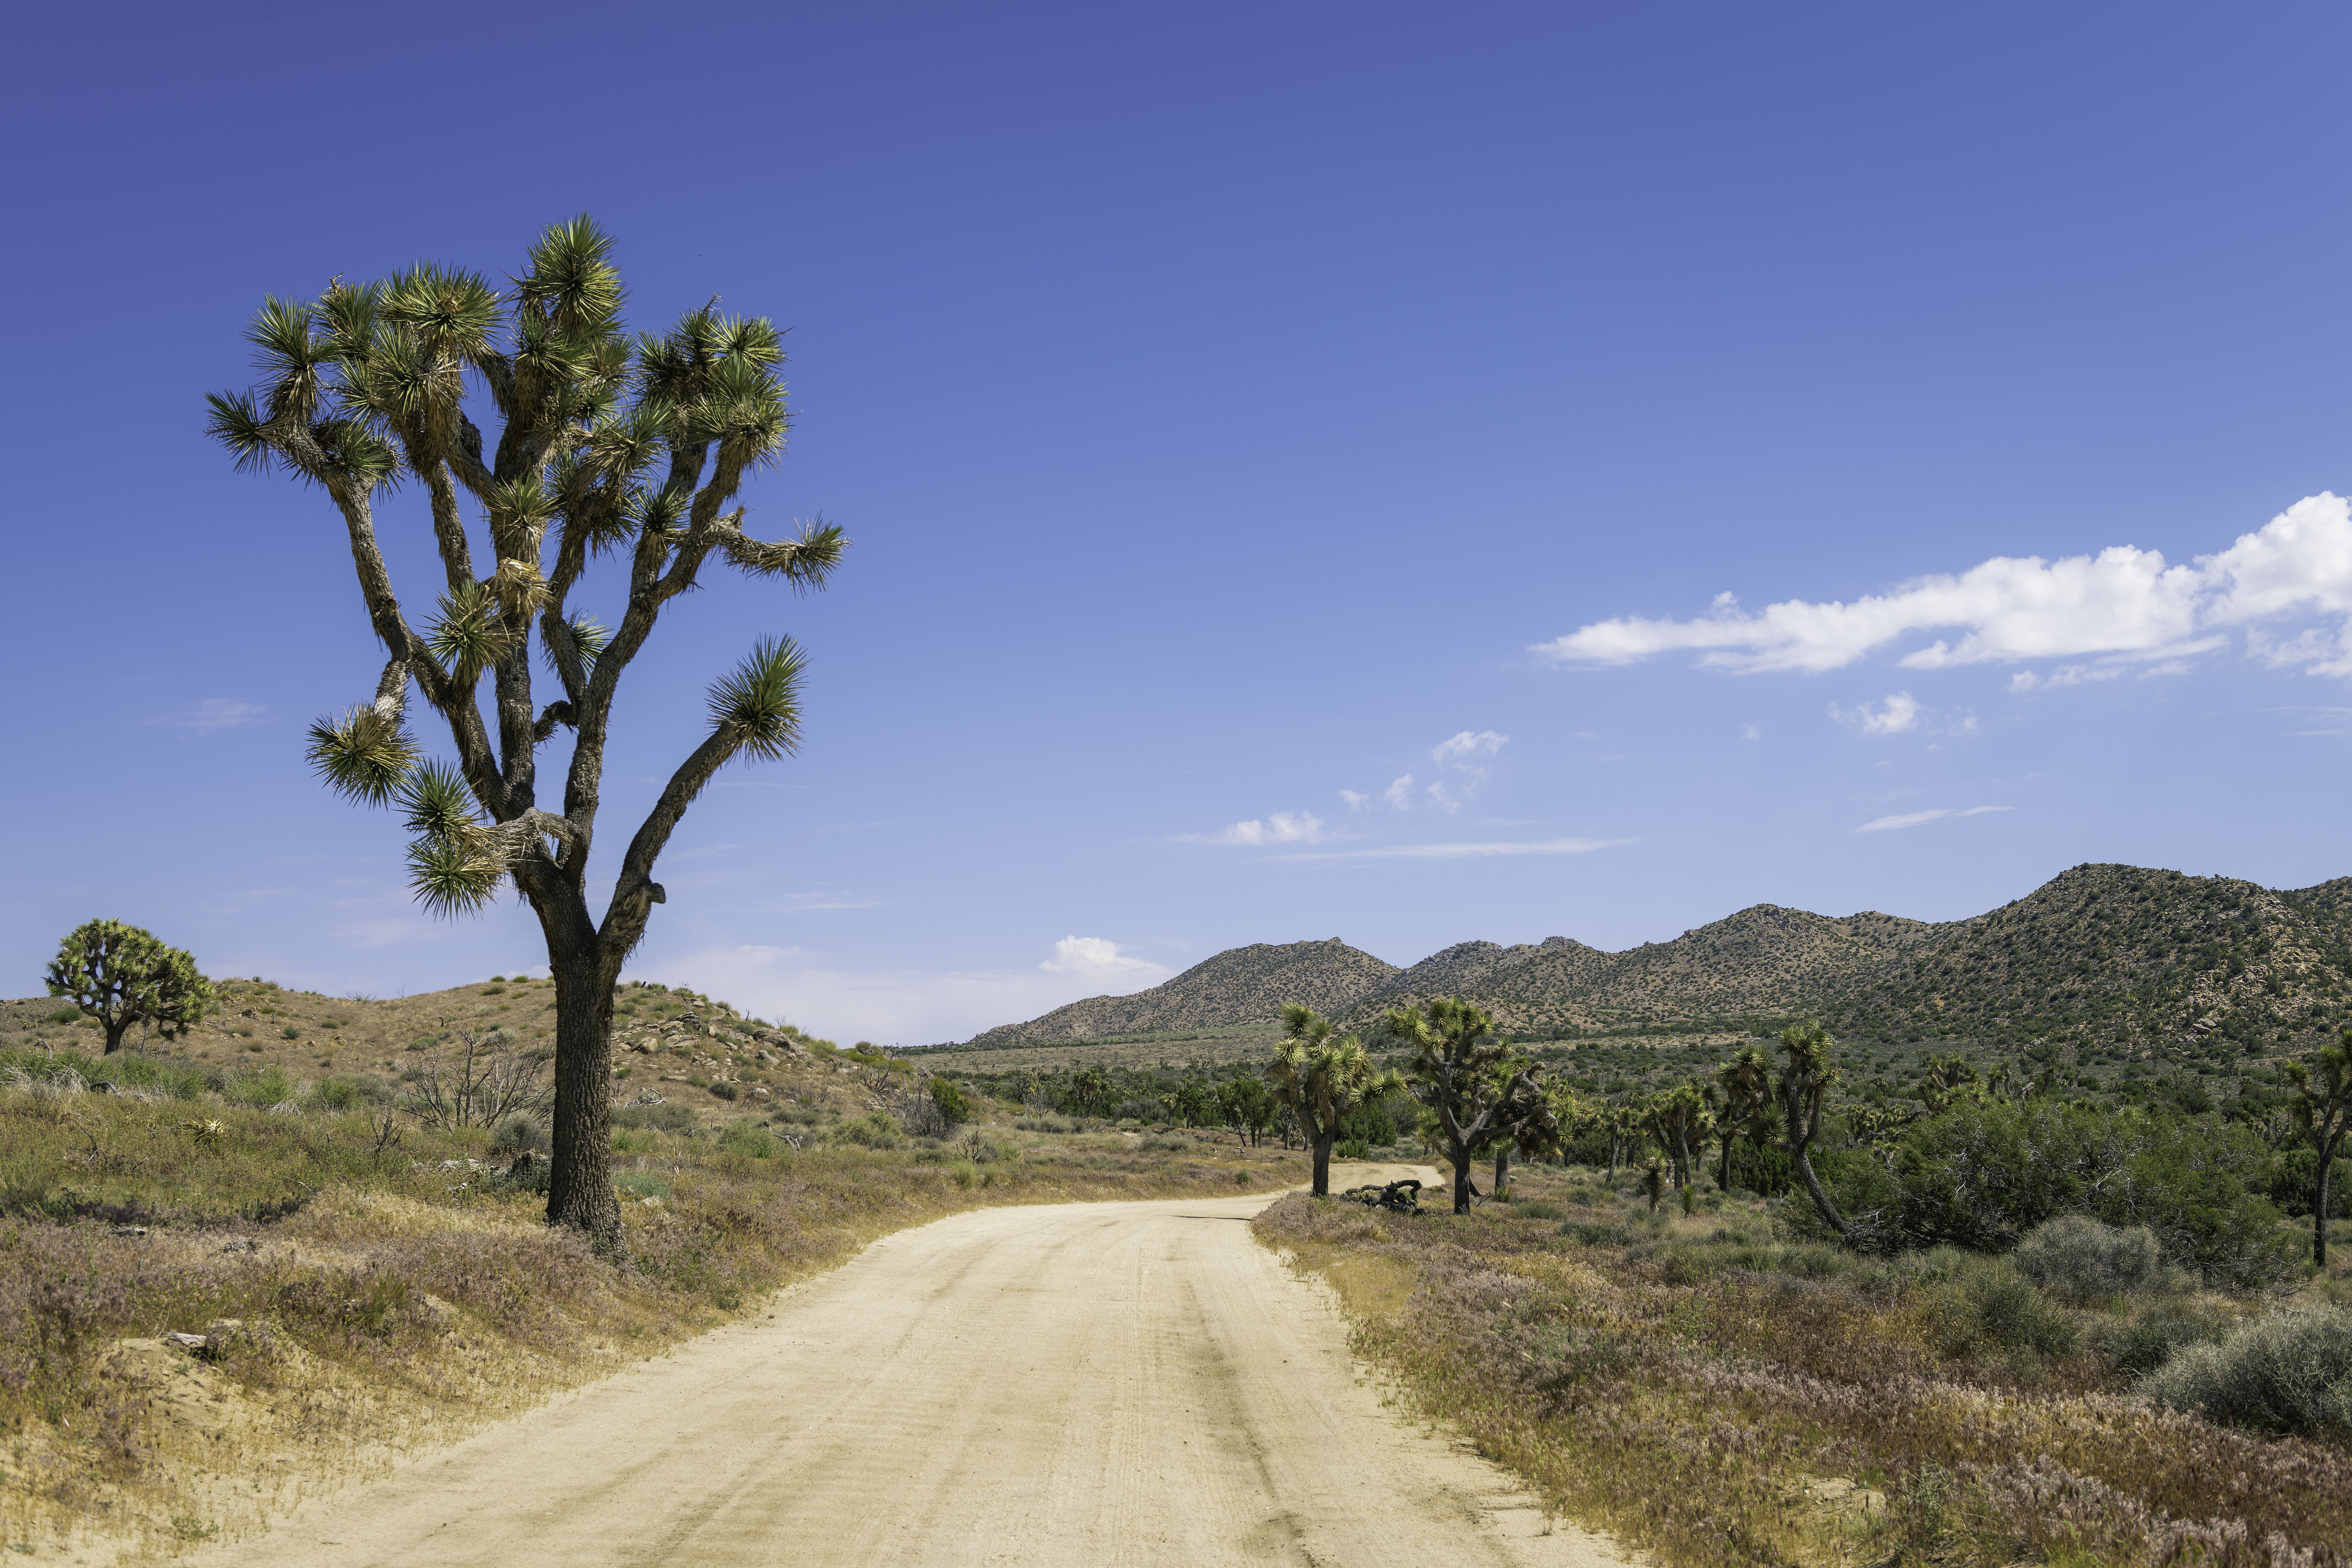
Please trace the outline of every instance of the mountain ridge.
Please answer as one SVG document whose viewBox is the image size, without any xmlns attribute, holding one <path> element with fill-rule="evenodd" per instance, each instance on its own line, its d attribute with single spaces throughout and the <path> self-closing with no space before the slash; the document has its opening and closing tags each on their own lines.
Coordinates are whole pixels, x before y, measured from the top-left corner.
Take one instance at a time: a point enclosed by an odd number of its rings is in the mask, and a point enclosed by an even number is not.
<svg viewBox="0 0 2352 1568">
<path fill-rule="evenodd" d="M 1560 936 L 1531 943 L 1458 942 L 1402 970 L 1334 940 L 1228 949 L 1148 992 L 1077 1002 L 1025 1023 L 998 1026 L 971 1043 L 1040 1042 L 1276 1022 L 1284 1001 L 1302 1001 L 1352 1028 L 1370 1030 L 1391 1006 L 1457 994 L 1496 1014 L 1500 1026 L 1524 1037 L 1737 1018 L 1819 1016 L 1834 1029 L 1887 1038 L 1958 1038 L 2021 1048 L 2055 1042 L 2142 1052 L 2160 1045 L 2209 1053 L 2220 1043 L 2245 1055 L 2308 1048 L 2352 1022 L 2352 876 L 2284 891 L 2233 879 L 2087 862 L 2065 870 L 2019 900 L 1964 920 L 1932 923 L 1869 910 L 1836 918 L 1767 903 L 1754 904 L 1672 939 L 1611 952 Z"/>
</svg>

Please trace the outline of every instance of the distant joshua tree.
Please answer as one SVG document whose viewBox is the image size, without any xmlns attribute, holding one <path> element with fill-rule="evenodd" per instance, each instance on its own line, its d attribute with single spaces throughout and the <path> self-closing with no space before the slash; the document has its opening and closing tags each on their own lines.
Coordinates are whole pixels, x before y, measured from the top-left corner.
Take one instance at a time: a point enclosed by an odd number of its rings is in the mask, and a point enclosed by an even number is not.
<svg viewBox="0 0 2352 1568">
<path fill-rule="evenodd" d="M 1516 1060 L 1508 1042 L 1494 1031 L 1494 1016 L 1456 998 L 1433 998 L 1422 1007 L 1400 1006 L 1388 1012 L 1382 1031 L 1410 1046 L 1415 1054 L 1404 1075 L 1408 1089 L 1433 1115 L 1439 1144 L 1453 1165 L 1454 1212 L 1466 1215 L 1471 1198 L 1473 1162 L 1491 1140 L 1512 1131 L 1544 1103 L 1535 1065 Z"/>
<path fill-rule="evenodd" d="M 730 760 L 782 758 L 800 743 L 803 655 L 788 637 L 767 637 L 709 690 L 709 731 L 670 776 L 615 866 L 592 879 L 590 869 L 614 697 L 667 607 L 694 592 L 712 560 L 802 590 L 822 586 L 843 556 L 840 530 L 815 522 L 782 542 L 752 539 L 734 500 L 746 478 L 782 451 L 788 426 L 778 333 L 769 321 L 690 310 L 664 335 L 627 333 L 609 237 L 584 216 L 546 229 L 508 286 L 429 263 L 358 286 L 336 279 L 316 300 L 266 299 L 247 332 L 262 379 L 251 391 L 213 395 L 209 427 L 244 471 L 283 470 L 323 492 L 344 523 L 364 613 L 387 656 L 373 700 L 311 726 L 309 760 L 328 785 L 360 804 L 397 806 L 415 837 L 407 855 L 415 896 L 437 914 L 478 910 L 510 882 L 540 917 L 558 999 L 550 1221 L 579 1230 L 607 1255 L 622 1251 L 620 1211 L 610 1170 L 611 1018 L 615 979 L 665 896 L 653 867 L 691 803 Z M 377 531 L 376 505 L 408 480 L 425 495 L 440 583 L 421 627 L 397 593 Z M 608 630 L 574 605 L 593 562 L 621 562 L 618 624 Z M 562 727 L 572 733 L 559 812 L 540 808 L 537 755 Z M 405 725 L 412 686 L 446 727 L 456 761 L 428 761 Z M 533 632 L 553 700 L 534 695 Z M 468 414 L 469 391 L 499 426 L 486 434 Z M 600 920 L 588 900 L 603 881 L 612 887 Z"/>
<path fill-rule="evenodd" d="M 92 920 L 69 932 L 45 973 L 47 994 L 72 1001 L 83 1014 L 98 1021 L 105 1034 L 104 1054 L 117 1053 L 129 1028 L 144 1025 L 164 1039 L 174 1038 L 200 1021 L 215 998 L 213 989 L 188 952 L 168 946 L 147 931 L 115 920 Z"/>
<path fill-rule="evenodd" d="M 1358 1036 L 1337 1034 L 1335 1026 L 1305 1005 L 1291 1003 L 1282 1009 L 1286 1037 L 1265 1075 L 1289 1109 L 1311 1151 L 1313 1196 L 1328 1196 L 1330 1155 L 1343 1118 L 1350 1111 L 1402 1086 L 1401 1076 L 1375 1069 Z"/>
</svg>

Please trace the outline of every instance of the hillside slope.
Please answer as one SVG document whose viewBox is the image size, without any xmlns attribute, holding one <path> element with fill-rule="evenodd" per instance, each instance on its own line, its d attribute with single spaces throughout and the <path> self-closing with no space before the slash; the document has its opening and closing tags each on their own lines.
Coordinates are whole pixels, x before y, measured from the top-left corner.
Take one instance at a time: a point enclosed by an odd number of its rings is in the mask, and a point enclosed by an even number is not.
<svg viewBox="0 0 2352 1568">
<path fill-rule="evenodd" d="M 1934 924 L 1871 911 L 1836 918 L 1761 903 L 1661 942 L 1612 953 L 1559 936 L 1520 946 L 1464 942 L 1400 971 L 1336 942 L 1232 950 L 1148 993 L 1078 1003 L 1030 1023 L 992 1030 L 977 1041 L 1073 1039 L 1272 1020 L 1284 1001 L 1301 1000 L 1358 1029 L 1371 1029 L 1391 1005 L 1457 994 L 1494 1012 L 1502 1026 L 1523 1037 L 1817 1015 L 1841 1033 L 1888 1039 L 1966 1041 L 2021 1049 L 2040 1044 L 2220 1056 L 2307 1051 L 2352 1023 L 2352 877 L 2286 892 L 2236 879 L 2116 865 L 2075 866 L 2012 904 L 1965 920 Z"/>
<path fill-rule="evenodd" d="M 1255 944 L 1224 951 L 1158 986 L 1129 996 L 1097 996 L 1073 1003 L 1024 1024 L 1001 1026 L 976 1037 L 971 1045 L 984 1047 L 1017 1042 L 1087 1039 L 1107 1036 L 1208 1028 L 1273 1022 L 1286 1002 L 1302 1002 L 1329 1015 L 1342 1010 L 1399 972 L 1394 967 L 1335 938 L 1283 944 Z"/>
</svg>

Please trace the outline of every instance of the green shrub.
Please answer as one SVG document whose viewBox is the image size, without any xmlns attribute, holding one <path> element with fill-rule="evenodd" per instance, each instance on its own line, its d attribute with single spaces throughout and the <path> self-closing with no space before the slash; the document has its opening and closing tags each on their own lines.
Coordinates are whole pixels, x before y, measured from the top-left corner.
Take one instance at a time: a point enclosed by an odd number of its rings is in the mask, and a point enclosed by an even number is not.
<svg viewBox="0 0 2352 1568">
<path fill-rule="evenodd" d="M 707 1087 L 709 1093 L 721 1100 L 731 1102 L 739 1098 L 740 1090 L 735 1084 L 722 1080 L 709 1083 Z"/>
<path fill-rule="evenodd" d="M 1621 1226 L 1613 1223 L 1571 1221 L 1562 1226 L 1559 1234 L 1587 1247 L 1625 1245 L 1629 1239 L 1626 1230 Z"/>
<path fill-rule="evenodd" d="M 2326 1308 L 2277 1312 L 2246 1325 L 2218 1343 L 2192 1344 L 2178 1350 L 2166 1363 L 2140 1382 L 2138 1391 L 2163 1405 L 2201 1411 L 2210 1420 L 2276 1433 L 2342 1437 L 2352 1435 L 2352 1310 Z"/>
<path fill-rule="evenodd" d="M 971 1121 L 973 1117 L 973 1109 L 971 1100 L 955 1082 L 942 1075 L 933 1077 L 928 1085 L 929 1094 L 950 1128 Z"/>
<path fill-rule="evenodd" d="M 507 1119 L 496 1130 L 490 1148 L 492 1154 L 516 1154 L 526 1151 L 543 1152 L 550 1147 L 549 1134 L 541 1125 L 527 1115 L 517 1114 Z"/>
<path fill-rule="evenodd" d="M 637 1197 L 657 1197 L 667 1199 L 673 1195 L 672 1186 L 665 1175 L 655 1172 L 625 1173 L 615 1179 L 615 1186 L 623 1192 Z"/>
<path fill-rule="evenodd" d="M 754 1126 L 740 1125 L 727 1129 L 720 1136 L 719 1146 L 724 1151 L 760 1159 L 772 1158 L 777 1150 L 776 1142 L 764 1131 Z"/>
<path fill-rule="evenodd" d="M 290 1041 L 298 1039 L 301 1037 L 301 1029 L 289 1024 L 280 1030 L 281 1038 Z"/>
<path fill-rule="evenodd" d="M 2072 1353 L 2080 1344 L 2080 1330 L 2074 1317 L 2019 1273 L 2009 1258 L 1952 1258 L 1951 1274 L 1929 1289 L 1928 1295 L 1937 1310 L 1942 1350 L 1947 1356 L 1972 1356 L 1990 1349 L 2061 1356 Z"/>
<path fill-rule="evenodd" d="M 2132 1318 L 2095 1325 L 2088 1334 L 2092 1347 L 2105 1356 L 2118 1373 L 2134 1377 L 2143 1376 L 2167 1364 L 2183 1347 L 2219 1340 L 2228 1328 L 2225 1321 L 2219 1315 L 2183 1300 L 2164 1300 Z"/>
<path fill-rule="evenodd" d="M 895 1120 L 877 1110 L 853 1121 L 845 1123 L 836 1130 L 836 1136 L 871 1149 L 900 1149 L 906 1146 L 907 1141 Z"/>
<path fill-rule="evenodd" d="M 2067 1214 L 2050 1219 L 2025 1235 L 2013 1255 L 2018 1269 L 2028 1279 L 2062 1300 L 2080 1304 L 2140 1292 L 2162 1282 L 2162 1250 L 2153 1232 L 2144 1226 L 2118 1229 L 2084 1214 Z"/>
<path fill-rule="evenodd" d="M 1528 1200 L 1515 1202 L 1510 1208 L 1514 1217 L 1556 1221 L 1565 1219 L 1565 1211 L 1557 1205 L 1544 1201 Z"/>
<path fill-rule="evenodd" d="M 613 1120 L 615 1126 L 632 1129 L 654 1129 L 673 1132 L 681 1132 L 698 1126 L 698 1119 L 688 1107 L 672 1103 L 623 1107 L 614 1110 Z"/>
<path fill-rule="evenodd" d="M 224 1099 L 234 1104 L 266 1110 L 293 1099 L 297 1091 L 296 1086 L 281 1067 L 272 1064 L 254 1072 L 231 1075 L 219 1091 Z"/>
<path fill-rule="evenodd" d="M 1363 1161 L 1369 1157 L 1369 1146 L 1363 1139 L 1342 1139 L 1334 1145 L 1334 1157 L 1344 1160 Z"/>
</svg>

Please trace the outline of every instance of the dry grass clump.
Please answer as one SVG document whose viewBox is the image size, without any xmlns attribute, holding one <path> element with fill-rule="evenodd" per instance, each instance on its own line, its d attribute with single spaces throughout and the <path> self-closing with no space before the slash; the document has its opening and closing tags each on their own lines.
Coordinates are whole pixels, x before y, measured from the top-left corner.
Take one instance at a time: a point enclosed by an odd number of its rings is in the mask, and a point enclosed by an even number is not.
<svg viewBox="0 0 2352 1568">
<path fill-rule="evenodd" d="M 1552 1510 L 1607 1527 L 1672 1564 L 1862 1563 L 2322 1565 L 2352 1562 L 2352 1453 L 2315 1441 L 2260 1436 L 2132 1397 L 2127 1379 L 2096 1346 L 2102 1315 L 2068 1313 L 2026 1282 L 2009 1260 L 1948 1253 L 1877 1261 L 1737 1238 L 1719 1217 L 1652 1224 L 1594 1194 L 1570 1192 L 1605 1213 L 1563 1225 L 1514 1217 L 1510 1205 L 1486 1205 L 1469 1216 L 1403 1219 L 1292 1196 L 1258 1219 L 1259 1235 L 1313 1267 L 1377 1280 L 1378 1292 L 1334 1279 L 1355 1318 L 1358 1348 L 1389 1372 L 1412 1408 L 1456 1424 L 1487 1456 L 1526 1476 Z"/>
<path fill-rule="evenodd" d="M 638 1125 L 615 1139 L 630 1261 L 615 1267 L 543 1223 L 533 1174 L 488 1156 L 513 1130 L 389 1128 L 377 1112 L 334 1113 L 314 1096 L 265 1110 L 213 1094 L 189 1100 L 86 1091 L 55 1073 L 0 1091 L 0 1544 L 158 1547 L 257 1528 L 296 1490 L 356 1477 L 415 1446 L 441 1442 L 728 1320 L 777 1287 L 835 1264 L 875 1236 L 980 1205 L 1232 1192 L 1235 1172 L 1213 1148 L 1154 1151 L 1118 1135 L 1053 1138 L 1050 1158 L 996 1126 L 890 1149 L 763 1128 Z M 208 1336 L 192 1352 L 167 1347 L 171 1333 Z M 854 1080 L 827 1071 L 828 1094 L 847 1095 Z M 1277 1157 L 1252 1150 L 1260 1180 Z"/>
</svg>

